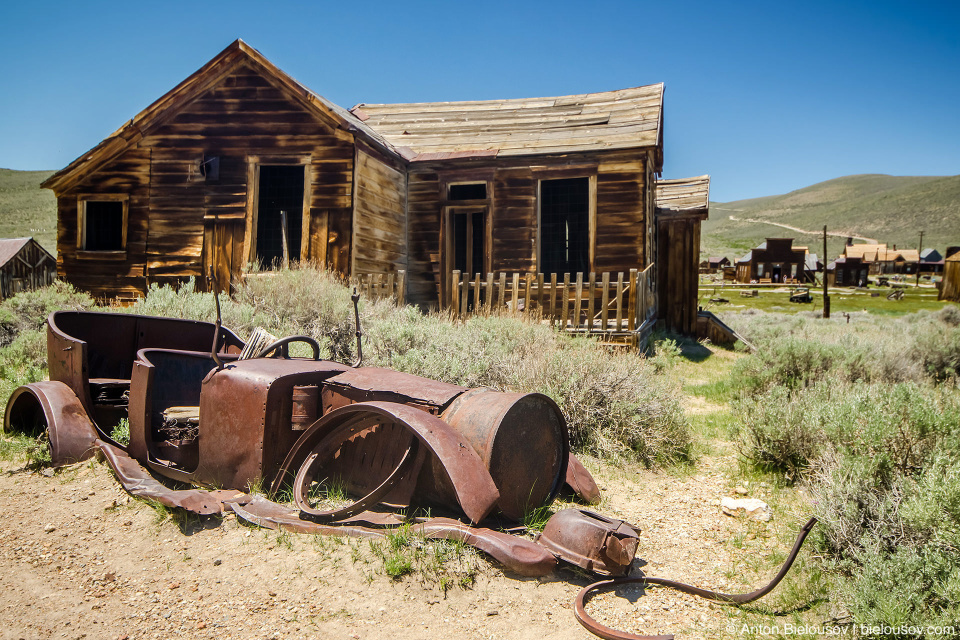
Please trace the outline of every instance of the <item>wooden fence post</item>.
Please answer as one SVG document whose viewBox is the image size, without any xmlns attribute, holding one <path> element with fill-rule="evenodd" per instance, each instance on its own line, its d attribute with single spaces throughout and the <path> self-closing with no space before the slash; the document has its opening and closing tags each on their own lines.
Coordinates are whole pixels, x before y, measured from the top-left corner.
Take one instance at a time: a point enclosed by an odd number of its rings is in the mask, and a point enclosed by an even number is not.
<svg viewBox="0 0 960 640">
<path fill-rule="evenodd" d="M 557 320 L 556 308 L 557 280 L 557 275 L 555 272 L 550 274 L 550 303 L 549 310 L 551 321 L 551 325 L 555 324 Z"/>
<path fill-rule="evenodd" d="M 576 277 L 575 294 L 575 299 L 573 313 L 573 328 L 575 332 L 580 327 L 580 321 L 583 289 L 583 272 L 578 272 Z"/>
<path fill-rule="evenodd" d="M 494 300 L 493 272 L 487 272 L 486 289 L 484 300 L 484 310 L 486 315 L 490 315 L 492 311 Z"/>
<path fill-rule="evenodd" d="M 395 298 L 399 306 L 402 306 L 406 304 L 406 274 L 405 270 L 398 270 L 397 275 L 398 275 L 396 293 Z"/>
<path fill-rule="evenodd" d="M 620 331 L 623 326 L 622 322 L 623 318 L 622 300 L 623 294 L 623 272 L 618 272 L 616 288 L 616 331 Z"/>
<path fill-rule="evenodd" d="M 459 303 L 460 299 L 459 295 L 459 290 L 460 270 L 453 270 L 451 274 L 450 283 L 450 308 L 454 318 L 459 317 Z"/>
<path fill-rule="evenodd" d="M 601 331 L 608 331 L 609 297 L 609 285 L 610 283 L 609 272 L 603 272 L 601 280 L 602 293 L 601 294 Z"/>
<path fill-rule="evenodd" d="M 594 308 L 595 304 L 594 302 L 596 282 L 596 274 L 592 271 L 589 275 L 588 284 L 589 293 L 588 294 L 587 330 L 587 331 L 591 333 L 594 329 Z"/>
<path fill-rule="evenodd" d="M 512 277 L 512 309 L 514 313 L 519 312 L 519 273 L 514 273 Z"/>
<path fill-rule="evenodd" d="M 634 268 L 630 270 L 629 275 L 628 310 L 628 331 L 634 331 L 638 325 L 638 320 L 636 310 L 638 275 L 638 270 Z"/>
<path fill-rule="evenodd" d="M 543 283 L 544 285 L 544 278 L 542 273 L 538 273 L 536 277 L 536 288 L 537 308 L 541 310 L 541 315 L 543 315 L 543 309 L 545 308 L 543 296 L 544 294 Z"/>
<path fill-rule="evenodd" d="M 498 309 L 502 310 L 505 304 L 506 277 L 506 273 L 502 272 L 500 274 L 498 295 L 497 299 L 497 303 Z"/>
</svg>

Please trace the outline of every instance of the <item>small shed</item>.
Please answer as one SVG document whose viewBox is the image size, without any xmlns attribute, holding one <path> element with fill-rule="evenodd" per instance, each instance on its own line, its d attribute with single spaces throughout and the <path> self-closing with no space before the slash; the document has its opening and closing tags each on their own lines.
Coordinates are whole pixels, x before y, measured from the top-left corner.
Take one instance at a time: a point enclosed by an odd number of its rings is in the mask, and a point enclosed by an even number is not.
<svg viewBox="0 0 960 640">
<path fill-rule="evenodd" d="M 960 253 L 955 253 L 944 259 L 944 266 L 943 277 L 938 298 L 940 300 L 956 302 L 960 303 Z"/>
<path fill-rule="evenodd" d="M 5 299 L 19 292 L 38 288 L 52 283 L 57 274 L 55 258 L 31 237 L 0 239 L 0 299 Z"/>
<path fill-rule="evenodd" d="M 668 329 L 689 335 L 696 333 L 699 274 L 698 265 L 701 221 L 707 219 L 709 211 L 709 196 L 710 176 L 705 175 L 684 179 L 659 180 L 656 184 L 657 260 L 658 303 L 659 317 L 664 320 Z"/>
</svg>

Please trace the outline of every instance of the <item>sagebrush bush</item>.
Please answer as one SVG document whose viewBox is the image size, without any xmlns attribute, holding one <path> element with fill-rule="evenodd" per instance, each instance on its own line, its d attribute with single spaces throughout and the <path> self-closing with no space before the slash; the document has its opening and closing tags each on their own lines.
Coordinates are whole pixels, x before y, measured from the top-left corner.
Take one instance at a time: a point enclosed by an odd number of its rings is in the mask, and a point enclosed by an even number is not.
<svg viewBox="0 0 960 640">
<path fill-rule="evenodd" d="M 960 376 L 960 306 L 948 305 L 935 312 L 924 311 L 893 318 L 853 312 L 849 323 L 842 317 L 825 320 L 808 311 L 792 315 L 755 312 L 725 313 L 721 318 L 758 347 L 758 352 L 741 361 L 738 373 L 749 390 L 763 390 L 774 384 L 783 384 L 796 388 L 827 377 L 850 381 L 898 382 L 932 380 L 945 383 Z"/>
<path fill-rule="evenodd" d="M 67 283 L 57 280 L 49 286 L 19 293 L 3 301 L 0 305 L 0 347 L 10 344 L 21 331 L 42 329 L 49 314 L 56 310 L 67 309 L 83 309 L 92 307 L 94 302 L 87 293 L 79 292 Z"/>
</svg>

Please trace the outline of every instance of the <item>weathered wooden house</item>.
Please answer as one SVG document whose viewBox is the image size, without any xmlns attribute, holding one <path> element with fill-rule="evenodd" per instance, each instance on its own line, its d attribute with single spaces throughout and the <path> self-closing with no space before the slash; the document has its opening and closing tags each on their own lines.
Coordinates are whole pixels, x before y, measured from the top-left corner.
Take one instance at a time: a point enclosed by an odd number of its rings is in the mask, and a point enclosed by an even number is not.
<svg viewBox="0 0 960 640">
<path fill-rule="evenodd" d="M 713 273 L 731 265 L 729 258 L 718 256 L 713 256 L 700 262 L 700 269 L 701 273 Z"/>
<path fill-rule="evenodd" d="M 43 183 L 58 197 L 58 266 L 62 277 L 96 296 L 130 298 L 142 295 L 151 283 L 171 283 L 202 275 L 213 265 L 219 288 L 225 288 L 247 263 L 276 264 L 286 245 L 290 259 L 314 261 L 347 275 L 407 271 L 407 300 L 436 305 L 451 272 L 585 273 L 642 270 L 656 262 L 655 186 L 663 163 L 663 84 L 599 93 L 547 98 L 413 104 L 361 104 L 348 111 L 309 91 L 239 39 L 97 146 Z M 660 228 L 694 234 L 685 214 L 668 214 Z M 670 260 L 690 260 L 695 273 L 699 234 L 681 240 L 686 252 Z"/>
<path fill-rule="evenodd" d="M 863 263 L 869 265 L 869 271 L 871 275 L 893 274 L 916 274 L 920 259 L 918 250 L 908 249 L 897 249 L 896 245 L 889 246 L 885 244 L 871 244 L 847 244 L 844 249 L 844 256 L 848 258 L 853 257 L 859 257 Z"/>
<path fill-rule="evenodd" d="M 939 286 L 939 292 L 938 299 L 960 303 L 960 252 L 949 255 L 944 261 L 944 265 L 943 276 Z"/>
<path fill-rule="evenodd" d="M 708 218 L 710 177 L 705 175 L 693 178 L 658 181 L 656 187 L 656 227 L 657 231 L 656 278 L 659 287 L 658 316 L 664 320 L 667 329 L 690 335 L 696 332 L 698 306 L 700 227 L 702 221 Z"/>
<path fill-rule="evenodd" d="M 743 283 L 760 282 L 780 283 L 785 282 L 810 282 L 814 280 L 817 262 L 816 254 L 809 254 L 807 247 L 792 245 L 793 238 L 767 238 L 766 242 L 760 244 L 737 261 L 737 282 Z"/>
<path fill-rule="evenodd" d="M 0 299 L 5 299 L 23 291 L 34 289 L 50 284 L 55 280 L 57 275 L 55 258 L 31 237 L 0 239 Z"/>
<path fill-rule="evenodd" d="M 870 263 L 864 262 L 862 256 L 845 256 L 841 255 L 834 261 L 828 264 L 826 269 L 828 280 L 828 284 L 832 286 L 867 286 L 869 282 L 868 278 L 870 267 Z"/>
</svg>

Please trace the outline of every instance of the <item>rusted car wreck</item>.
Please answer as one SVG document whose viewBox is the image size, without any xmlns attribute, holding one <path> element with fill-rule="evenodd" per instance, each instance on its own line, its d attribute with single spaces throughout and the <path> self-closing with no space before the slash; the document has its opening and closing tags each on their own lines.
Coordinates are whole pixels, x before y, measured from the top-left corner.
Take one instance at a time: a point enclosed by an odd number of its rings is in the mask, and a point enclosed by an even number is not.
<svg viewBox="0 0 960 640">
<path fill-rule="evenodd" d="M 307 336 L 293 336 L 277 340 L 256 334 L 247 342 L 217 323 L 114 313 L 59 310 L 47 319 L 49 380 L 24 385 L 11 394 L 4 418 L 5 431 L 48 432 L 53 464 L 62 465 L 102 454 L 128 492 L 202 515 L 229 511 L 254 524 L 306 533 L 380 537 L 392 527 L 406 523 L 425 536 L 460 540 L 480 548 L 515 573 L 531 576 L 548 574 L 561 559 L 601 576 L 625 576 L 632 564 L 639 543 L 635 526 L 577 508 L 557 512 L 535 540 L 504 531 L 531 510 L 550 504 L 565 485 L 585 502 L 597 501 L 600 490 L 581 463 L 570 453 L 566 422 L 560 409 L 548 396 L 466 388 L 389 370 L 321 360 L 319 344 Z M 356 501 L 324 510 L 313 503 L 311 486 L 336 476 Z M 812 522 L 806 526 L 782 571 L 767 588 L 745 596 L 729 596 L 663 581 L 658 582 L 722 602 L 744 602 L 764 594 L 785 574 Z M 606 581 L 584 589 L 577 601 L 577 617 L 589 630 L 605 637 L 626 637 L 591 620 L 582 605 L 590 590 L 614 584 Z M 403 518 L 396 507 L 427 506 L 450 517 Z M 291 487 L 295 508 L 247 491 L 261 486 L 269 496 Z M 108 435 L 123 418 L 129 421 L 129 444 L 123 446 Z M 290 357 L 291 343 L 306 343 L 313 357 Z M 195 487 L 177 490 L 153 474 Z M 623 578 L 659 584 L 652 578 Z"/>
</svg>

